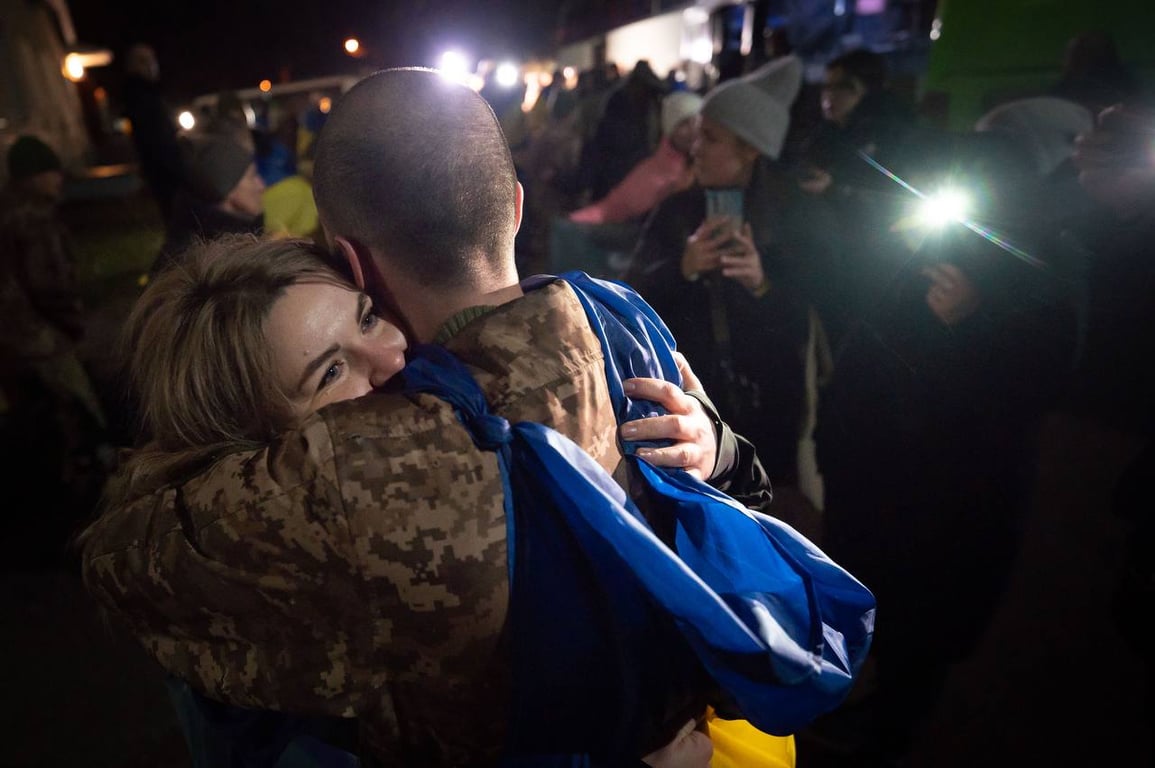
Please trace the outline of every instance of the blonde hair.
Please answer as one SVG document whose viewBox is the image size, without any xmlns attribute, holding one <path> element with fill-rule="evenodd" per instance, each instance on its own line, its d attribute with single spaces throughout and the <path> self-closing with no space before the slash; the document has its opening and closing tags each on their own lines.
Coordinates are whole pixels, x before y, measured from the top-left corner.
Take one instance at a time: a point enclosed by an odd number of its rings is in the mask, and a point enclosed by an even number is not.
<svg viewBox="0 0 1155 768">
<path fill-rule="evenodd" d="M 307 282 L 322 282 L 345 286 L 351 285 L 327 260 L 326 254 L 309 240 L 260 241 L 249 234 L 198 243 L 153 279 L 137 301 L 123 330 L 122 345 L 131 391 L 145 445 L 136 451 L 107 495 L 115 497 L 154 489 L 228 453 L 259 448 L 297 422 L 287 396 L 278 386 L 263 326 L 272 307 L 289 286 Z"/>
</svg>

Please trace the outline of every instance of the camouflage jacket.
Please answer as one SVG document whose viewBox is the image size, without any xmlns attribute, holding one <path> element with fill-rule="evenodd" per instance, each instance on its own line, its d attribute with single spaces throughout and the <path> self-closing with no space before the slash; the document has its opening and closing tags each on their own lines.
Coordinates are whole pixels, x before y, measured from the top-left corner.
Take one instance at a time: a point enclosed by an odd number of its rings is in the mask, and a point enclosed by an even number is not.
<svg viewBox="0 0 1155 768">
<path fill-rule="evenodd" d="M 502 746 L 509 684 L 501 637 L 509 601 L 502 482 L 495 455 L 477 449 L 449 406 L 436 398 L 380 393 L 327 407 L 261 452 L 229 455 L 188 481 L 107 510 L 88 532 L 82 567 L 89 590 L 125 621 L 164 668 L 211 697 L 240 706 L 360 717 L 371 752 L 386 765 L 461 765 L 491 762 Z M 573 438 L 611 473 L 621 465 L 601 348 L 573 291 L 560 281 L 500 307 L 463 327 L 446 345 L 471 368 L 495 411 L 512 420 L 540 421 Z"/>
</svg>

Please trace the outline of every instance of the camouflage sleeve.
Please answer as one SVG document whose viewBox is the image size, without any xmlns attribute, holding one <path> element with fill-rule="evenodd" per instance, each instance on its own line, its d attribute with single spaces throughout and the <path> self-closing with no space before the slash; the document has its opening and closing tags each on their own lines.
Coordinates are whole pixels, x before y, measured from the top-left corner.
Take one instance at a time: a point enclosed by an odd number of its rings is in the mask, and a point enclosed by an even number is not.
<svg viewBox="0 0 1155 768">
<path fill-rule="evenodd" d="M 123 619 L 162 666 L 209 696 L 241 706 L 349 716 L 360 711 L 367 652 L 367 623 L 354 618 L 367 610 L 335 475 L 333 446 L 324 422 L 316 419 L 261 452 L 229 455 L 189 482 L 108 508 L 85 535 L 82 565 L 87 588 L 116 615 Z"/>
</svg>

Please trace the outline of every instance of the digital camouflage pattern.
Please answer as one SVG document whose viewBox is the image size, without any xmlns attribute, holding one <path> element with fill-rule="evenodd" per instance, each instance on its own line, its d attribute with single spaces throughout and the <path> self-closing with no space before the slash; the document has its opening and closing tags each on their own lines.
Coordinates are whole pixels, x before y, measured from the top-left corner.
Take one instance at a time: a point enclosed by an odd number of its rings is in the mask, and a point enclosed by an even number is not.
<svg viewBox="0 0 1155 768">
<path fill-rule="evenodd" d="M 195 478 L 107 510 L 89 531 L 83 561 L 85 581 L 94 595 L 127 622 L 162 666 L 211 697 L 242 706 L 360 717 L 375 758 L 389 765 L 462 765 L 490 762 L 503 745 L 509 669 L 501 643 L 509 601 L 502 482 L 495 454 L 478 450 L 447 404 L 428 395 L 412 401 L 389 392 L 329 406 L 264 451 L 228 456 Z M 575 440 L 611 473 L 621 464 L 600 346 L 573 291 L 558 281 L 471 322 L 446 344 L 473 370 L 496 414 L 548 424 Z"/>
</svg>

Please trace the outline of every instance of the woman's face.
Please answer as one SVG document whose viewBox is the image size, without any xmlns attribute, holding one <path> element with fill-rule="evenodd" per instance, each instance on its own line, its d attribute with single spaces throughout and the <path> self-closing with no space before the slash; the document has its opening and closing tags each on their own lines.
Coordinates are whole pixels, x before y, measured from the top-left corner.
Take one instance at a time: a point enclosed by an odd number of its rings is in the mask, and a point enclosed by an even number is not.
<svg viewBox="0 0 1155 768">
<path fill-rule="evenodd" d="M 700 185 L 705 188 L 744 187 L 748 184 L 759 153 L 722 124 L 702 115 L 699 122 L 698 132 L 691 148 L 694 172 Z"/>
<path fill-rule="evenodd" d="M 824 116 L 828 120 L 839 125 L 844 125 L 852 112 L 865 95 L 865 90 L 859 81 L 847 73 L 840 67 L 834 67 L 826 71 L 821 94 L 821 104 Z"/>
<path fill-rule="evenodd" d="M 309 282 L 292 285 L 273 306 L 264 324 L 265 335 L 271 349 L 277 382 L 288 396 L 298 417 L 302 418 L 330 403 L 362 396 L 381 386 L 404 367 L 405 338 L 398 327 L 373 314 L 371 300 L 358 290 L 321 282 Z"/>
</svg>

